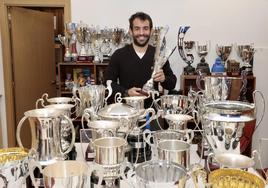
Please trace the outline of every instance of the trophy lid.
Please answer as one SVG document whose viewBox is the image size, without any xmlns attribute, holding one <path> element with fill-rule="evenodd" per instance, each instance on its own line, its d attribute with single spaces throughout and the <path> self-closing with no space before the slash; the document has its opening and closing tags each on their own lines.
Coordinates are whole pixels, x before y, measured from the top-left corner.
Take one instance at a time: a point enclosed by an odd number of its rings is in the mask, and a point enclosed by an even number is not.
<svg viewBox="0 0 268 188">
<path fill-rule="evenodd" d="M 98 115 L 105 118 L 127 118 L 138 117 L 140 115 L 139 111 L 138 111 L 134 108 L 129 105 L 121 103 L 115 103 L 110 105 L 109 105 L 99 110 Z"/>
</svg>

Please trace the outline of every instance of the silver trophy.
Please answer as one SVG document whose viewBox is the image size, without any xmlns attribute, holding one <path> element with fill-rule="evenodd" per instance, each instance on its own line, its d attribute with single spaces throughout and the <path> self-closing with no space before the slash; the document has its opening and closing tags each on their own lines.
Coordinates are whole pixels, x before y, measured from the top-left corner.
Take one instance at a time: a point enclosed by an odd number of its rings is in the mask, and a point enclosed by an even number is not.
<svg viewBox="0 0 268 188">
<path fill-rule="evenodd" d="M 70 49 L 72 60 L 74 60 L 75 61 L 77 57 L 78 56 L 76 47 L 77 35 L 76 33 L 77 23 L 75 23 L 69 22 L 71 23 L 66 23 L 65 26 L 66 33 L 69 37 L 71 39 L 70 42 L 70 48 L 72 49 Z"/>
<path fill-rule="evenodd" d="M 231 53 L 232 49 L 232 46 L 234 45 L 218 45 L 217 43 L 216 48 L 216 52 L 217 54 L 221 59 L 223 63 L 225 68 L 226 68 L 226 62 L 228 59 Z"/>
<path fill-rule="evenodd" d="M 71 57 L 72 57 L 70 50 L 71 43 L 71 39 L 70 36 L 63 36 L 60 34 L 59 33 L 58 38 L 61 43 L 65 48 L 64 61 L 71 61 Z"/>
<path fill-rule="evenodd" d="M 238 56 L 242 59 L 243 63 L 241 70 L 246 71 L 247 75 L 253 75 L 253 68 L 251 64 L 250 63 L 252 62 L 254 55 L 255 51 L 253 45 L 254 44 L 249 44 L 251 45 L 238 45 L 236 46 L 237 50 Z"/>
<path fill-rule="evenodd" d="M 207 55 L 210 49 L 210 41 L 206 41 L 205 44 L 201 44 L 198 42 L 196 42 L 196 50 L 199 57 L 201 58 L 199 63 L 197 65 L 196 71 L 201 71 L 201 73 L 208 74 L 206 75 L 210 74 L 210 69 L 208 64 L 205 59 L 205 58 Z"/>
<path fill-rule="evenodd" d="M 175 50 L 176 47 L 172 49 L 172 50 L 167 47 L 166 48 L 166 43 L 165 36 L 168 31 L 168 26 L 161 28 L 159 34 L 155 51 L 154 60 L 154 65 L 152 75 L 150 79 L 146 82 L 142 89 L 143 91 L 147 93 L 150 91 L 154 91 L 153 85 L 154 85 L 153 79 L 153 75 L 161 69 L 164 65 Z"/>
<path fill-rule="evenodd" d="M 186 33 L 190 27 L 191 26 L 182 26 L 179 28 L 178 35 L 178 48 L 179 54 L 185 63 L 189 64 L 185 67 L 184 68 L 183 74 L 187 75 L 191 75 L 195 74 L 195 68 L 190 65 L 194 62 L 194 57 L 192 53 L 189 52 L 193 49 L 195 41 L 184 41 L 184 38 Z M 185 52 L 186 50 L 186 54 Z"/>
</svg>

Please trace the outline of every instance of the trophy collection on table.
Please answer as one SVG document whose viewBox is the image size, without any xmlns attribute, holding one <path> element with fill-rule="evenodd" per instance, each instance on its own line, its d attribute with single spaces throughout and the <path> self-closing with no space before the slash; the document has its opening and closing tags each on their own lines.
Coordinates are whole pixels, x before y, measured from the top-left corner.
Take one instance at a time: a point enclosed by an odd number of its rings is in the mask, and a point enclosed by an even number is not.
<svg viewBox="0 0 268 188">
<path fill-rule="evenodd" d="M 197 75 L 196 83 L 199 91 L 190 90 L 187 95 L 171 94 L 165 94 L 159 97 L 159 92 L 153 89 L 150 78 L 142 89 L 148 94 L 141 96 L 123 97 L 121 93 L 116 93 L 112 104 L 108 104 L 108 100 L 112 95 L 112 80 L 107 80 L 106 86 L 90 84 L 69 86 L 72 91 L 72 97 L 51 97 L 44 93 L 35 103 L 36 108 L 26 111 L 23 118 L 19 121 L 16 132 L 16 137 L 19 147 L 0 149 L 0 186 L 5 187 L 22 187 L 26 184 L 30 186 L 52 188 L 116 187 L 135 187 L 143 188 L 166 187 L 177 187 L 181 188 L 192 187 L 224 188 L 228 187 L 235 188 L 253 187 L 264 188 L 267 183 L 268 172 L 263 172 L 265 178 L 253 172 L 256 163 L 261 163 L 260 151 L 254 150 L 251 157 L 241 154 L 241 140 L 246 123 L 256 121 L 256 128 L 260 126 L 263 118 L 265 106 L 256 108 L 258 104 L 265 104 L 263 94 L 259 91 L 252 92 L 254 104 L 244 100 L 244 95 L 247 88 L 247 76 L 252 74 L 252 61 L 254 53 L 253 45 L 236 45 L 236 50 L 243 62 L 242 70 L 238 77 L 234 77 L 220 74 L 212 76 L 206 58 L 212 49 L 210 42 L 184 41 L 184 36 L 190 27 L 179 27 L 177 51 L 187 65 L 183 70 L 184 75 Z M 69 23 L 66 27 L 66 36 L 58 36 L 65 48 L 65 61 L 74 60 L 83 61 L 91 59 L 94 63 L 111 55 L 113 51 L 130 40 L 125 31 L 119 28 L 101 30 L 81 24 Z M 169 27 L 157 27 L 153 35 L 152 43 L 156 48 L 153 72 L 160 70 L 176 49 L 167 47 L 168 43 L 166 36 Z M 234 45 L 216 45 L 216 52 L 224 70 L 228 68 L 228 58 Z M 22 126 L 30 126 L 31 130 L 30 134 L 32 139 L 31 148 L 27 149 L 23 147 L 23 139 L 20 135 Z M 79 135 L 81 143 L 75 143 L 77 131 L 72 121 L 78 121 L 82 127 Z M 194 49 L 201 59 L 196 68 L 192 65 L 194 61 Z M 148 97 L 152 98 L 151 107 L 146 109 L 143 104 Z M 160 129 L 155 131 L 150 130 L 150 125 L 153 121 L 157 123 Z M 160 118 L 167 122 L 169 128 L 164 130 L 159 122 Z M 201 135 L 201 140 L 197 147 L 193 141 L 196 135 Z M 82 154 L 82 159 L 77 159 L 75 153 L 79 150 Z M 232 62 L 229 68 L 237 71 L 236 64 Z M 197 160 L 193 160 L 193 155 L 199 153 Z M 76 51 L 76 41 L 80 46 L 80 50 Z M 81 137 L 86 138 L 87 142 L 83 143 Z M 194 128 L 188 128 L 188 124 L 193 124 Z M 26 183 L 30 176 L 31 181 Z"/>
</svg>

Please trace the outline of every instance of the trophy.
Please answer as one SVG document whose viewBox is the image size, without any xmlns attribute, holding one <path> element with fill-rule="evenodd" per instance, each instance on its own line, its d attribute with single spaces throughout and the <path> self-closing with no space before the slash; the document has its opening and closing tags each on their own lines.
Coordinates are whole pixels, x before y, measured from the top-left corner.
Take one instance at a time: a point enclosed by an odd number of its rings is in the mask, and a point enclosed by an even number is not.
<svg viewBox="0 0 268 188">
<path fill-rule="evenodd" d="M 151 77 L 145 84 L 142 89 L 145 93 L 148 93 L 150 91 L 154 91 L 153 85 L 154 85 L 153 79 L 153 75 L 162 68 L 174 51 L 175 51 L 176 47 L 172 49 L 172 50 L 166 47 L 166 43 L 165 36 L 169 28 L 167 26 L 161 28 L 159 33 L 156 47 L 154 57 L 154 64 L 153 71 Z"/>
<path fill-rule="evenodd" d="M 217 43 L 216 48 L 216 52 L 217 54 L 221 59 L 223 63 L 225 68 L 226 68 L 226 61 L 227 61 L 229 56 L 231 53 L 232 49 L 232 45 L 218 45 Z"/>
<path fill-rule="evenodd" d="M 58 38 L 61 43 L 65 48 L 64 61 L 71 61 L 71 56 L 72 58 L 70 50 L 71 38 L 68 36 L 63 36 L 60 34 L 59 33 Z"/>
<path fill-rule="evenodd" d="M 76 61 L 78 55 L 77 52 L 76 45 L 77 37 L 76 33 L 77 23 L 66 23 L 65 26 L 66 33 L 69 37 L 71 39 L 70 42 L 71 52 L 71 56 L 73 61 Z"/>
<path fill-rule="evenodd" d="M 241 70 L 246 72 L 247 75 L 253 75 L 253 71 L 252 62 L 254 55 L 255 51 L 253 45 L 254 44 L 249 44 L 251 45 L 237 45 L 237 50 L 238 56 L 242 59 L 243 63 L 243 65 L 241 69 Z"/>
<path fill-rule="evenodd" d="M 207 40 L 205 44 L 199 44 L 199 42 L 196 42 L 196 50 L 199 57 L 201 58 L 199 63 L 197 65 L 196 72 L 200 72 L 199 71 L 203 74 L 209 75 L 210 73 L 210 69 L 208 64 L 205 59 L 205 58 L 207 55 L 210 48 L 210 42 L 208 41 Z"/>
<path fill-rule="evenodd" d="M 194 41 L 184 41 L 184 37 L 186 33 L 190 27 L 191 26 L 184 26 L 186 27 L 181 26 L 179 29 L 178 34 L 178 48 L 179 54 L 185 63 L 189 64 L 185 67 L 184 68 L 183 74 L 186 75 L 191 75 L 195 74 L 195 68 L 190 65 L 194 62 L 194 57 L 192 53 L 190 53 L 193 48 L 194 44 Z M 186 55 L 185 53 L 186 50 Z"/>
<path fill-rule="evenodd" d="M 78 58 L 79 61 L 91 61 L 92 59 L 90 55 L 89 57 L 88 50 L 86 48 L 86 44 L 88 44 L 90 40 L 90 33 L 88 27 L 86 25 L 80 24 L 77 28 L 77 39 L 80 44 L 80 50 Z"/>
<path fill-rule="evenodd" d="M 112 50 L 112 29 L 110 29 L 106 27 L 102 30 L 101 31 L 101 36 L 102 42 L 100 48 L 100 52 L 102 53 L 103 57 L 103 61 L 108 60 L 109 62 L 112 52 L 113 48 Z"/>
</svg>

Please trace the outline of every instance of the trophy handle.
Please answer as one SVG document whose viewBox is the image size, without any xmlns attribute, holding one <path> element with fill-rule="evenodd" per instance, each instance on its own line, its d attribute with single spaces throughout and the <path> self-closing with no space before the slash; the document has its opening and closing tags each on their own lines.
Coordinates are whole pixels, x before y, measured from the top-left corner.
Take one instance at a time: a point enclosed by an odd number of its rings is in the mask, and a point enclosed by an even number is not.
<svg viewBox="0 0 268 188">
<path fill-rule="evenodd" d="M 187 140 L 185 141 L 190 144 L 192 141 L 194 137 L 194 133 L 193 130 L 189 129 L 184 129 L 186 130 L 181 130 L 177 131 L 180 132 L 186 135 L 183 137 Z"/>
<path fill-rule="evenodd" d="M 31 160 L 29 163 L 29 172 L 31 180 L 35 188 L 38 188 L 39 187 L 37 181 L 34 179 L 36 179 L 34 175 L 34 171 L 36 167 L 37 168 L 39 169 L 41 174 L 43 174 L 43 171 L 41 166 L 40 163 L 36 162 L 38 161 Z"/>
<path fill-rule="evenodd" d="M 4 186 L 2 187 L 7 188 L 8 186 L 8 182 L 6 177 L 2 174 L 0 174 L 0 179 L 2 179 L 4 184 Z"/>
<path fill-rule="evenodd" d="M 132 164 L 128 162 L 124 162 L 120 167 L 120 175 L 125 182 L 130 186 L 134 188 L 135 188 L 133 180 L 129 178 L 132 177 L 134 174 L 133 166 Z M 125 175 L 125 171 L 127 168 L 128 167 L 129 169 L 127 173 L 127 175 Z"/>
<path fill-rule="evenodd" d="M 156 114 L 155 116 L 155 110 L 153 108 L 150 108 L 146 109 L 143 115 L 141 115 L 145 117 L 147 114 L 151 113 L 151 118 L 150 116 L 149 120 L 147 120 L 144 124 L 139 127 L 141 129 L 151 122 L 153 120 L 157 118 Z"/>
<path fill-rule="evenodd" d="M 17 125 L 16 137 L 19 147 L 20 147 L 24 148 L 23 144 L 22 144 L 20 136 L 21 130 L 21 128 L 24 122 L 28 117 L 24 116 L 19 122 L 18 127 Z"/>
<path fill-rule="evenodd" d="M 256 103 L 256 94 L 259 94 L 261 98 L 261 104 L 263 104 L 263 109 L 261 111 L 262 113 L 259 120 L 256 122 L 256 126 L 254 131 L 256 131 L 257 127 L 258 128 L 264 117 L 265 111 L 265 100 L 264 96 L 262 92 L 258 90 L 255 90 L 253 93 L 253 101 L 255 105 L 255 113 L 256 115 L 258 111 Z"/>
<path fill-rule="evenodd" d="M 213 154 L 215 153 L 209 153 L 206 160 L 206 165 L 209 173 L 210 171 L 211 173 L 211 171 L 209 164 L 210 159 L 212 161 L 215 155 Z"/>
<path fill-rule="evenodd" d="M 196 80 L 196 84 L 199 90 L 204 91 L 204 90 L 201 86 L 201 81 L 204 81 L 204 75 L 202 74 L 200 70 L 199 69 L 198 74 Z"/>
<path fill-rule="evenodd" d="M 106 98 L 105 99 L 105 107 L 107 105 L 107 101 L 112 94 L 112 90 L 111 83 L 112 85 L 112 80 L 107 80 L 106 82 L 107 88 L 106 89 L 108 90 L 108 94 Z"/>
<path fill-rule="evenodd" d="M 101 184 L 104 178 L 105 171 L 103 167 L 102 166 L 95 163 L 88 165 L 90 164 L 86 163 L 88 166 L 88 171 L 87 175 L 88 174 L 91 176 L 94 171 L 98 172 L 97 173 L 97 175 L 99 178 L 97 186 L 99 188 L 103 187 L 102 186 Z"/>
<path fill-rule="evenodd" d="M 61 146 L 60 148 L 60 152 L 64 155 L 69 153 L 72 149 L 74 145 L 75 141 L 75 129 L 71 119 L 67 116 L 66 115 L 62 115 L 63 118 L 67 120 L 71 128 L 72 138 L 70 145 L 66 151 L 64 152 L 62 152 Z M 60 137 L 61 137 L 61 133 L 59 132 Z"/>
<path fill-rule="evenodd" d="M 150 129 L 145 129 L 143 132 L 143 137 L 144 141 L 152 147 L 156 147 L 155 146 L 154 142 L 155 143 L 154 137 L 152 135 L 152 131 L 148 130 Z M 151 137 L 153 140 L 153 142 L 151 142 Z"/>
</svg>

